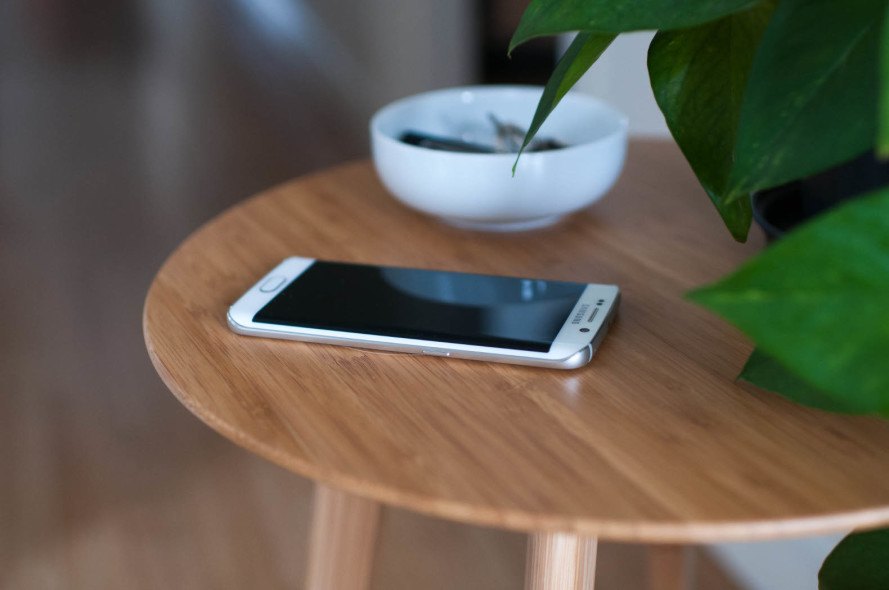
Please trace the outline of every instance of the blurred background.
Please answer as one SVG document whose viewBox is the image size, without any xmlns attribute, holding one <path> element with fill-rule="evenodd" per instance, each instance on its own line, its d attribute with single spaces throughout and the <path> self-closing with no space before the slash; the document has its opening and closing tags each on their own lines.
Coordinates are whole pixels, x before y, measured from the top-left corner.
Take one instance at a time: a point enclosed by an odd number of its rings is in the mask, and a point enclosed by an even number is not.
<svg viewBox="0 0 889 590">
<path fill-rule="evenodd" d="M 376 108 L 395 98 L 428 89 L 467 83 L 544 83 L 565 40 L 542 40 L 506 56 L 507 42 L 526 4 L 525 0 L 21 0 L 3 0 L 0 9 L 0 384 L 0 589 L 111 588 L 298 588 L 304 574 L 310 483 L 257 458 L 211 432 L 174 400 L 154 373 L 141 340 L 141 306 L 151 278 L 171 250 L 202 222 L 252 193 L 300 174 L 368 154 L 367 119 Z M 387 509 L 374 572 L 374 588 L 521 588 L 526 540 L 521 535 L 460 525 Z M 819 538 L 810 542 L 723 547 L 697 553 L 700 589 L 814 587 L 814 571 L 832 541 Z M 648 34 L 621 37 L 579 86 L 618 105 L 630 115 L 633 134 L 662 136 L 667 132 L 651 96 L 643 64 Z M 644 548 L 614 544 L 600 549 L 599 586 L 603 590 L 641 587 L 645 580 Z"/>
</svg>

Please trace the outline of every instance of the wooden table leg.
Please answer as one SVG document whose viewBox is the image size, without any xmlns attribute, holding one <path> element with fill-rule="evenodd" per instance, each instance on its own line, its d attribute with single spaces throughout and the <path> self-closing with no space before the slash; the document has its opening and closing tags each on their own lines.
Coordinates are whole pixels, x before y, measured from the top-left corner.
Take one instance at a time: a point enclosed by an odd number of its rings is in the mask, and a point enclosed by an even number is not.
<svg viewBox="0 0 889 590">
<path fill-rule="evenodd" d="M 648 566 L 649 590 L 692 590 L 694 586 L 694 548 L 680 545 L 653 545 L 649 547 Z"/>
<path fill-rule="evenodd" d="M 529 536 L 525 583 L 525 590 L 593 590 L 594 586 L 596 565 L 597 539 L 562 533 L 537 533 Z"/>
<path fill-rule="evenodd" d="M 379 503 L 318 484 L 316 485 L 312 519 L 306 590 L 365 590 L 369 587 L 379 520 L 380 508 Z"/>
</svg>

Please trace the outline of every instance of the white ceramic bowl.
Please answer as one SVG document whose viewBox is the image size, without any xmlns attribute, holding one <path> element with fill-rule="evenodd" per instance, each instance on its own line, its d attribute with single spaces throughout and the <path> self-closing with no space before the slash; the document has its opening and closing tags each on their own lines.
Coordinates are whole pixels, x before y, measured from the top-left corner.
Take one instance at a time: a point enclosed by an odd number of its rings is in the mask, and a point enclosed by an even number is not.
<svg viewBox="0 0 889 590">
<path fill-rule="evenodd" d="M 627 143 L 627 119 L 623 114 L 599 100 L 580 94 L 567 94 L 538 132 L 538 137 L 550 137 L 568 144 L 567 148 L 523 154 L 513 177 L 514 154 L 456 153 L 411 145 L 398 140 L 404 132 L 410 130 L 482 144 L 494 145 L 495 131 L 488 117 L 491 112 L 502 121 L 525 127 L 529 125 L 542 91 L 542 87 L 522 86 L 477 86 L 432 91 L 393 102 L 376 113 L 370 123 L 373 160 L 382 182 L 396 198 L 411 207 L 438 217 L 451 224 L 475 229 L 513 231 L 545 226 L 598 200 L 613 186 L 623 166 Z"/>
</svg>

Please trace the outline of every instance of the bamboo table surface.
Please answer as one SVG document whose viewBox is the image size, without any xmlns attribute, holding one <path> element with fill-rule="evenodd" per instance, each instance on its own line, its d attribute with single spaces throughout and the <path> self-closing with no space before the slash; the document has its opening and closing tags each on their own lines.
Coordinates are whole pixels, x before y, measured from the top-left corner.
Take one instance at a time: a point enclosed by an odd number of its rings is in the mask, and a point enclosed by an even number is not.
<svg viewBox="0 0 889 590">
<path fill-rule="evenodd" d="M 733 242 L 675 146 L 660 142 L 634 142 L 620 183 L 601 202 L 549 229 L 517 234 L 474 233 L 451 228 L 403 207 L 384 192 L 368 162 L 351 163 L 275 187 L 224 212 L 191 235 L 166 261 L 150 288 L 144 311 L 144 330 L 149 353 L 159 374 L 177 398 L 204 422 L 239 445 L 322 484 L 380 502 L 454 520 L 526 531 L 560 530 L 611 540 L 675 543 L 784 537 L 880 525 L 889 522 L 889 421 L 837 415 L 802 407 L 734 379 L 752 346 L 733 327 L 682 299 L 683 292 L 726 274 L 763 245 L 756 229 L 747 246 Z M 367 351 L 235 335 L 226 325 L 226 308 L 281 259 L 290 256 L 616 284 L 623 288 L 620 316 L 592 362 L 578 371 L 563 371 Z"/>
</svg>

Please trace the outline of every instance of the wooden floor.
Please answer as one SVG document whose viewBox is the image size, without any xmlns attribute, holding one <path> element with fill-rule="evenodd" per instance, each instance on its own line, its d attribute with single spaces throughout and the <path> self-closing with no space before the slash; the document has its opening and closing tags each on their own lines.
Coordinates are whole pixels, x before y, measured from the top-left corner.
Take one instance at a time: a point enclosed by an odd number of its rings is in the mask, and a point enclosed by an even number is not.
<svg viewBox="0 0 889 590">
<path fill-rule="evenodd" d="M 363 129 L 351 125 L 343 102 L 326 89 L 311 66 L 292 58 L 281 72 L 268 67 L 275 63 L 224 2 L 160 0 L 138 3 L 109 0 L 20 1 L 0 2 L 0 384 L 0 589 L 197 588 L 298 588 L 303 577 L 311 484 L 234 447 L 198 422 L 168 394 L 152 370 L 144 350 L 140 325 L 142 301 L 151 277 L 171 249 L 192 230 L 219 210 L 272 183 L 367 153 Z M 521 535 L 458 525 L 387 509 L 374 574 L 374 589 L 476 589 L 521 588 L 525 543 Z M 642 548 L 609 544 L 600 549 L 599 589 L 641 588 L 645 577 Z M 735 588 L 708 560 L 701 560 L 700 590 Z"/>
</svg>

